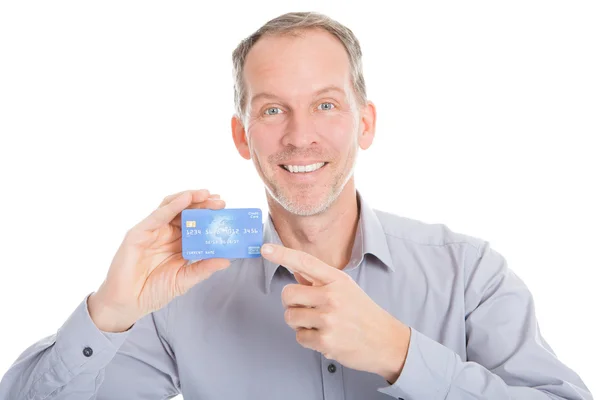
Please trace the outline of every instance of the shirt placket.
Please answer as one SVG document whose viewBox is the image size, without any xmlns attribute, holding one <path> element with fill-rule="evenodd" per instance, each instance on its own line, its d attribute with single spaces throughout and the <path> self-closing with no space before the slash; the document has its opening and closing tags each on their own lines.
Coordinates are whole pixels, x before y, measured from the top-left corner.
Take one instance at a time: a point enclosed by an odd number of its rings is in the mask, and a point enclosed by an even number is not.
<svg viewBox="0 0 600 400">
<path fill-rule="evenodd" d="M 345 400 L 343 381 L 343 367 L 338 362 L 328 359 L 321 354 L 321 368 L 323 383 L 323 388 L 324 400 Z"/>
</svg>

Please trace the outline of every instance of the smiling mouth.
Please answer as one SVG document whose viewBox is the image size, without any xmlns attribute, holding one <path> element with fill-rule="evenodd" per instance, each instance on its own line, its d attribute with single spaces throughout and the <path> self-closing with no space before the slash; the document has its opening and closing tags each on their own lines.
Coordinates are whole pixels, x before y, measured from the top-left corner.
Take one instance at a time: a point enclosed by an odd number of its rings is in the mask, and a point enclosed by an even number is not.
<svg viewBox="0 0 600 400">
<path fill-rule="evenodd" d="M 304 174 L 314 172 L 324 167 L 329 162 L 321 162 L 308 165 L 287 165 L 283 164 L 279 165 L 280 167 L 288 172 L 295 174 Z"/>
</svg>

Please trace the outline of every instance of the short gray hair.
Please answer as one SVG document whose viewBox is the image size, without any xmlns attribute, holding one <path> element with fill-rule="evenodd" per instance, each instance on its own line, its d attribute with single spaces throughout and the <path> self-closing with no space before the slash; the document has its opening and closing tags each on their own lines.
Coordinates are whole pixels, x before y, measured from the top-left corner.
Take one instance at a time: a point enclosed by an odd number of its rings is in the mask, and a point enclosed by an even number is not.
<svg viewBox="0 0 600 400">
<path fill-rule="evenodd" d="M 267 22 L 255 32 L 240 42 L 232 54 L 233 63 L 235 112 L 238 117 L 243 120 L 247 99 L 247 92 L 243 76 L 243 70 L 248 53 L 254 44 L 264 35 L 295 35 L 302 30 L 315 29 L 323 29 L 337 37 L 346 49 L 349 58 L 353 88 L 359 105 L 363 105 L 367 103 L 366 89 L 362 65 L 362 52 L 358 40 L 350 29 L 327 16 L 316 12 L 291 12 L 279 16 Z"/>
</svg>

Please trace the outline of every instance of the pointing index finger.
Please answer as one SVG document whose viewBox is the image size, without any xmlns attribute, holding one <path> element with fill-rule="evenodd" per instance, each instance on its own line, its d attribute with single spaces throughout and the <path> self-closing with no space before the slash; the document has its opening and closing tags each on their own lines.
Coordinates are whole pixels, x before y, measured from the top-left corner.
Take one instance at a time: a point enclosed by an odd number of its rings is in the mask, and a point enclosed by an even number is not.
<svg viewBox="0 0 600 400">
<path fill-rule="evenodd" d="M 289 248 L 279 245 L 270 243 L 262 246 L 261 251 L 263 257 L 273 262 L 287 267 L 295 272 L 300 273 L 313 280 L 320 285 L 325 285 L 340 279 L 341 275 L 346 275 L 341 271 L 328 265 L 317 258 L 307 253 Z"/>
</svg>

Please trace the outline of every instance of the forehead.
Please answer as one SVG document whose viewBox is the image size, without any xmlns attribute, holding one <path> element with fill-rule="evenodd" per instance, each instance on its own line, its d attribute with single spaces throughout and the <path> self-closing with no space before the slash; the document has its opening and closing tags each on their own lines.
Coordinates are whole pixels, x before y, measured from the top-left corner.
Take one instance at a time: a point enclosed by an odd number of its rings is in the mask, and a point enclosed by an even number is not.
<svg viewBox="0 0 600 400">
<path fill-rule="evenodd" d="M 248 94 L 251 99 L 254 93 L 269 92 L 285 98 L 297 98 L 303 96 L 308 96 L 325 87 L 332 86 L 337 86 L 349 92 L 351 74 L 349 58 L 343 45 L 335 36 L 321 29 L 313 29 L 300 32 L 299 36 L 283 35 L 271 35 L 265 36 L 258 40 L 248 54 L 244 68 L 244 78 Z"/>
</svg>

